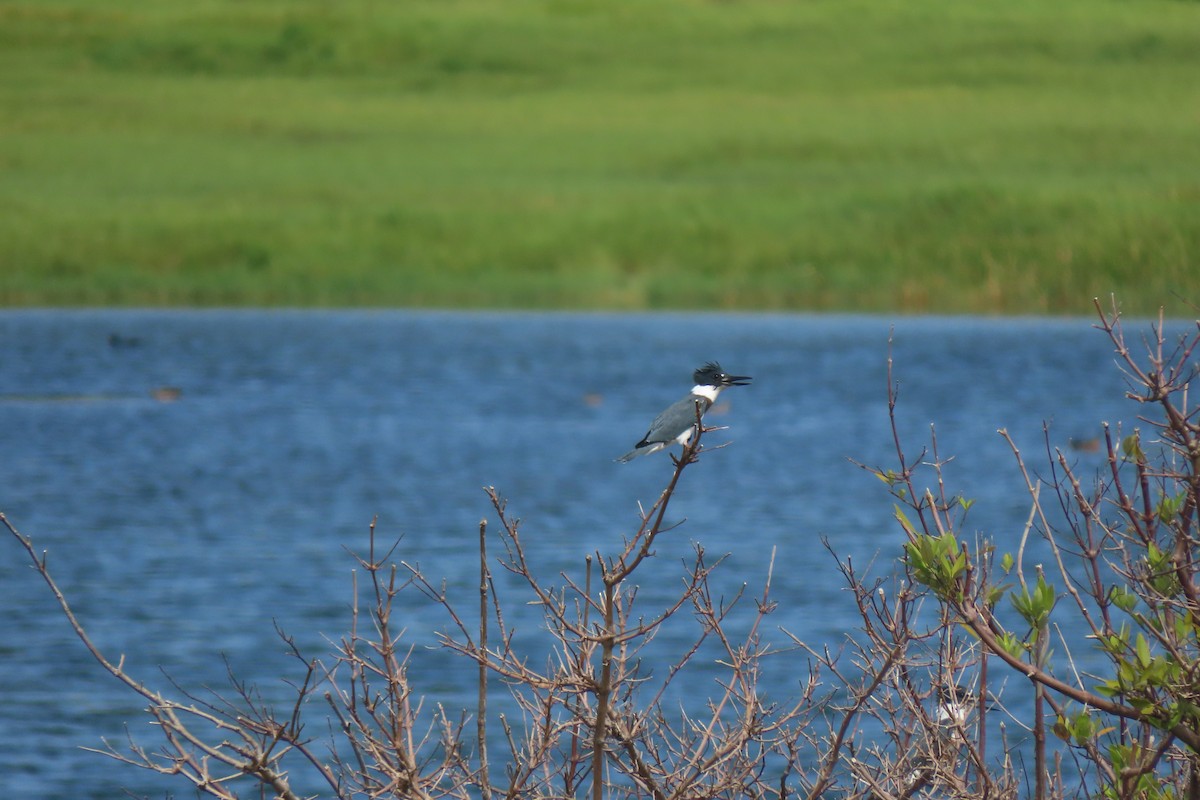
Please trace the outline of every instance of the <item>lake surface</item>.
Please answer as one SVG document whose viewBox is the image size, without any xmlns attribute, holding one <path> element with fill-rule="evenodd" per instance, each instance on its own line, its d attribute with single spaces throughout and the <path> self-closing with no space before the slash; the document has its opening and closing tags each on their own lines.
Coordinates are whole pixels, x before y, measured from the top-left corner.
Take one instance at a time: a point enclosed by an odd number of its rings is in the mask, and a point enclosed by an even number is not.
<svg viewBox="0 0 1200 800">
<path fill-rule="evenodd" d="M 271 693 L 296 674 L 272 628 L 276 620 L 311 655 L 325 654 L 348 620 L 352 550 L 364 551 L 373 517 L 384 541 L 403 537 L 396 554 L 473 605 L 479 519 L 495 520 L 481 486 L 495 486 L 505 497 L 544 576 L 580 575 L 586 554 L 613 553 L 637 525 L 638 502 L 652 503 L 672 470 L 664 453 L 617 465 L 657 412 L 689 390 L 693 368 L 715 358 L 730 372 L 754 376 L 753 386 L 729 390 L 708 445 L 729 442 L 686 472 L 670 514 L 685 523 L 660 541 L 656 557 L 636 574 L 647 610 L 676 586 L 693 541 L 712 554 L 730 554 L 716 581 L 729 592 L 761 586 L 774 551 L 773 597 L 781 604 L 769 622 L 812 643 L 834 645 L 855 623 L 851 601 L 820 537 L 858 562 L 894 560 L 902 540 L 883 484 L 848 461 L 895 466 L 886 402 L 886 363 L 892 326 L 901 431 L 915 457 L 934 422 L 952 490 L 977 499 L 968 521 L 1003 544 L 1018 537 L 1029 505 L 1010 452 L 995 430 L 1006 426 L 1031 462 L 1042 463 L 1044 420 L 1054 445 L 1096 437 L 1100 422 L 1132 421 L 1139 409 L 1128 400 L 1107 339 L 1086 320 L 991 320 L 816 316 L 632 315 L 243 311 L 13 311 L 0 313 L 0 510 L 41 549 L 95 642 L 145 682 L 168 690 L 162 669 L 188 690 L 226 686 L 223 654 L 238 675 Z M 7 533 L 0 550 L 0 797 L 115 798 L 124 794 L 190 796 L 190 788 L 77 749 L 125 739 L 125 725 L 148 746 L 157 743 L 136 699 L 93 664 Z M 402 600 L 418 688 L 440 701 L 470 707 L 474 667 L 429 647 L 445 618 L 415 593 Z M 804 669 L 774 675 L 773 695 L 793 695 Z M 517 619 L 536 630 L 537 615 Z"/>
</svg>

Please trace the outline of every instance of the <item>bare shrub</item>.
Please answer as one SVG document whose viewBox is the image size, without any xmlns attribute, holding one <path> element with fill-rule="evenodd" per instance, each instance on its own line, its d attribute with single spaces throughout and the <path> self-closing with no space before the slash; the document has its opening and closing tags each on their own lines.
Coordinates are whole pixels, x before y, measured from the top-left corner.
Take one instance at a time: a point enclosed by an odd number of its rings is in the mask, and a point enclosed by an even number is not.
<svg viewBox="0 0 1200 800">
<path fill-rule="evenodd" d="M 297 664 L 292 703 L 277 709 L 232 675 L 225 695 L 200 695 L 175 687 L 179 700 L 135 678 L 93 645 L 32 542 L 0 514 L 96 662 L 144 700 L 162 739 L 153 749 L 132 740 L 98 751 L 123 762 L 188 781 L 203 795 L 231 799 L 247 792 L 296 799 L 289 775 L 299 768 L 320 778 L 322 795 L 340 798 L 621 798 L 757 798 L 1064 797 L 1163 798 L 1200 796 L 1200 646 L 1200 594 L 1195 567 L 1200 480 L 1200 428 L 1188 394 L 1200 332 L 1174 343 L 1155 325 L 1143 360 L 1129 350 L 1116 312 L 1099 310 L 1100 329 L 1111 339 L 1136 400 L 1155 412 L 1143 418 L 1152 433 L 1103 431 L 1106 472 L 1087 478 L 1047 439 L 1047 473 L 1036 475 L 1003 429 L 1030 506 L 1024 530 L 1002 532 L 1019 547 L 1001 553 L 984 533 L 966 533 L 971 501 L 946 486 L 936 437 L 913 459 L 896 433 L 897 394 L 889 358 L 888 395 L 897 464 L 866 467 L 894 494 L 903 554 L 875 574 L 830 551 L 851 595 L 859 624 L 843 641 L 824 645 L 776 631 L 767 620 L 778 605 L 769 581 L 754 593 L 722 600 L 711 580 L 722 561 L 695 544 L 672 599 L 652 607 L 641 601 L 636 580 L 661 537 L 673 534 L 666 512 L 686 471 L 715 449 L 702 446 L 703 426 L 677 459 L 666 487 L 612 554 L 593 553 L 572 573 L 545 576 L 531 563 L 519 523 L 495 489 L 488 492 L 496 525 L 479 524 L 479 597 L 459 598 L 377 543 L 373 525 L 365 555 L 358 555 L 351 623 L 327 654 L 312 657 L 279 632 Z M 416 590 L 442 609 L 447 625 L 437 644 L 477 667 L 476 708 L 448 709 L 428 703 L 409 662 L 396 597 Z M 511 611 L 492 578 L 499 568 L 520 586 L 520 602 L 537 606 L 549 645 L 531 650 L 508 626 Z M 665 698 L 701 652 L 716 652 L 720 672 L 704 701 L 675 709 Z M 795 697 L 768 702 L 761 682 L 765 664 L 782 659 L 801 678 Z M 664 663 L 650 645 L 668 627 L 688 642 Z M 1103 669 L 1084 670 L 1076 656 L 1081 645 L 1103 655 Z M 747 603 L 753 609 L 735 626 L 731 613 Z M 1031 563 L 1036 542 L 1050 559 Z"/>
<path fill-rule="evenodd" d="M 973 540 L 962 532 L 971 501 L 947 492 L 935 436 L 917 459 L 907 459 L 897 439 L 898 469 L 872 469 L 898 500 L 896 516 L 906 536 L 904 566 L 908 578 L 931 593 L 949 622 L 965 633 L 976 662 L 968 672 L 955 667 L 950 677 L 978 688 L 976 743 L 982 752 L 989 692 L 1032 739 L 1031 797 L 1043 798 L 1078 793 L 1117 798 L 1200 797 L 1200 697 L 1196 696 L 1200 678 L 1200 594 L 1196 566 L 1198 508 L 1200 492 L 1200 413 L 1188 395 L 1199 368 L 1200 325 L 1177 340 L 1168 339 L 1161 314 L 1139 358 L 1129 347 L 1115 305 L 1107 312 L 1096 302 L 1100 328 L 1111 341 L 1129 386 L 1127 397 L 1146 406 L 1147 435 L 1138 428 L 1124 435 L 1104 424 L 1101 437 L 1106 469 L 1091 477 L 1080 473 L 1067 452 L 1052 446 L 1047 432 L 1045 473 L 1035 474 L 1005 429 L 998 431 L 1012 450 L 1016 470 L 1029 496 L 1029 518 L 1012 551 L 996 552 L 993 540 Z M 1017 717 L 1018 685 L 1000 696 L 988 671 L 1026 681 L 1033 699 L 1029 712 Z M 975 766 L 981 792 L 990 789 L 974 753 L 964 767 Z M 1028 553 L 1037 542 L 1048 559 L 1031 565 Z M 1099 653 L 1101 664 L 1081 669 L 1080 656 Z M 893 415 L 896 392 L 889 391 Z"/>
</svg>

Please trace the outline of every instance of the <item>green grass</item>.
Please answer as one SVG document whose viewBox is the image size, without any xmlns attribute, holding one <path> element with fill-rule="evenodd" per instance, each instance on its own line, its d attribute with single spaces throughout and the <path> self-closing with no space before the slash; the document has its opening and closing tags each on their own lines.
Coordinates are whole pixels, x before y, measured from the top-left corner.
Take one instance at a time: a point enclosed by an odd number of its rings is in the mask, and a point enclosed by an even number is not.
<svg viewBox="0 0 1200 800">
<path fill-rule="evenodd" d="M 1200 297 L 1200 5 L 1178 0 L 506 0 L 208 0 L 150 3 L 90 0 L 0 0 L 0 304 L 380 305 L 497 307 L 818 309 L 1083 314 L 1094 296 L 1114 292 L 1133 313 Z"/>
</svg>

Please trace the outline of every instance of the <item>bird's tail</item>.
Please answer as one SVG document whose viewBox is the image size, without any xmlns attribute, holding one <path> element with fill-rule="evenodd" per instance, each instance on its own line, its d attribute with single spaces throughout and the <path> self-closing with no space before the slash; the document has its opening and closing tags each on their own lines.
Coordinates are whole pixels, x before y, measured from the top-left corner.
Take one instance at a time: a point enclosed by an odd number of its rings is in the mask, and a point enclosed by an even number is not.
<svg viewBox="0 0 1200 800">
<path fill-rule="evenodd" d="M 639 456 L 656 452 L 664 448 L 666 444 L 657 442 L 650 444 L 637 446 L 632 450 L 615 460 L 620 463 L 626 463 Z"/>
</svg>

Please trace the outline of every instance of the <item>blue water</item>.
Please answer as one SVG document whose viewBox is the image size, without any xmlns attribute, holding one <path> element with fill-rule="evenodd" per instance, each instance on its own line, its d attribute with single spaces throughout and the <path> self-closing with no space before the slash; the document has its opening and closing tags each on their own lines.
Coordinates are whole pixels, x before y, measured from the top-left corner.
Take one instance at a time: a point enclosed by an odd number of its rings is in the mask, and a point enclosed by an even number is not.
<svg viewBox="0 0 1200 800">
<path fill-rule="evenodd" d="M 901 541 L 883 485 L 848 460 L 895 466 L 886 405 L 886 362 L 892 325 L 901 432 L 915 456 L 934 422 L 952 490 L 976 498 L 969 522 L 1003 544 L 1018 537 L 1029 503 L 997 428 L 1007 427 L 1031 460 L 1043 451 L 1043 420 L 1055 445 L 1097 436 L 1100 421 L 1132 421 L 1139 409 L 1128 400 L 1107 339 L 1083 320 L 995 320 L 806 316 L 478 314 L 400 312 L 22 311 L 0 313 L 0 510 L 44 551 L 60 584 L 99 647 L 153 687 L 171 690 L 164 672 L 191 692 L 226 686 L 224 662 L 270 697 L 284 697 L 279 677 L 299 677 L 272 628 L 278 622 L 309 655 L 325 654 L 348 620 L 352 550 L 363 551 L 372 518 L 383 541 L 403 537 L 396 553 L 474 608 L 479 519 L 495 520 L 481 486 L 495 486 L 508 500 L 536 565 L 550 582 L 561 570 L 578 577 L 588 553 L 612 554 L 636 525 L 638 502 L 652 503 L 672 469 L 665 454 L 614 464 L 641 435 L 654 414 L 688 390 L 693 367 L 716 358 L 731 372 L 753 375 L 753 386 L 728 390 L 708 444 L 729 443 L 686 472 L 670 515 L 684 524 L 660 541 L 655 558 L 636 574 L 647 610 L 675 590 L 694 541 L 713 555 L 730 554 L 715 581 L 728 594 L 761 586 L 774 552 L 772 640 L 783 645 L 782 627 L 813 644 L 835 644 L 854 624 L 853 607 L 820 537 L 859 563 L 894 559 Z M 191 795 L 188 787 L 78 749 L 108 739 L 122 747 L 126 727 L 147 746 L 158 744 L 137 699 L 92 663 L 14 541 L 0 541 L 0 797 L 49 798 Z M 446 620 L 414 593 L 401 599 L 418 689 L 445 703 L 471 707 L 473 667 L 429 646 Z M 798 655 L 795 669 L 771 674 L 773 696 L 794 695 L 805 669 Z M 536 633 L 539 619 L 519 599 L 512 618 Z M 693 632 L 686 624 L 659 643 L 666 648 Z M 161 386 L 180 390 L 174 402 L 151 396 Z M 311 730 L 323 729 L 323 709 L 313 706 Z M 693 683 L 702 692 L 710 679 L 701 664 Z"/>
</svg>

